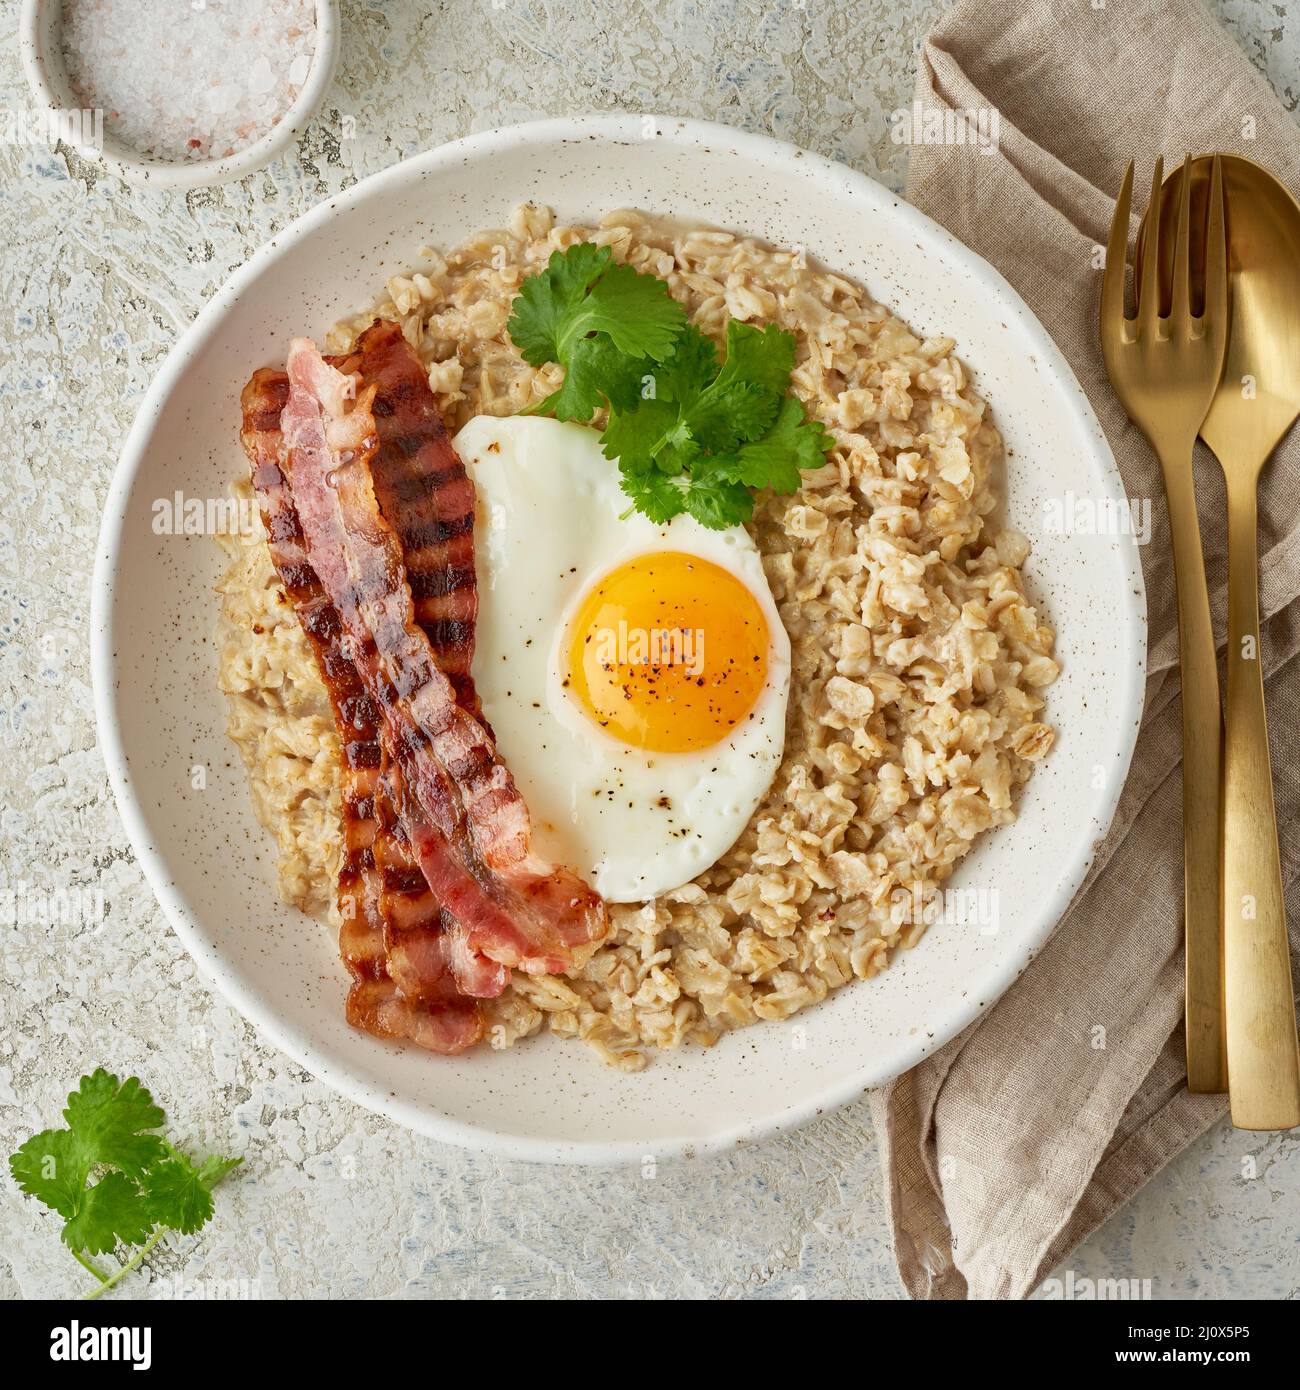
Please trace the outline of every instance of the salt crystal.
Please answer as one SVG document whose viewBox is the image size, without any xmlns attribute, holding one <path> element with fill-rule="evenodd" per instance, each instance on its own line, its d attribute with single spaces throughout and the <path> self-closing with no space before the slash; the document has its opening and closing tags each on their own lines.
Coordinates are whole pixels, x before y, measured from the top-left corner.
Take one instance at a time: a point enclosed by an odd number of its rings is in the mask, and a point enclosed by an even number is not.
<svg viewBox="0 0 1300 1390">
<path fill-rule="evenodd" d="M 254 63 L 249 74 L 249 81 L 252 92 L 260 94 L 272 91 L 277 83 L 276 74 L 266 56 L 261 54 Z"/>
<path fill-rule="evenodd" d="M 213 113 L 225 113 L 231 111 L 238 100 L 239 94 L 237 87 L 228 86 L 214 86 L 208 94 L 208 105 Z"/>
<path fill-rule="evenodd" d="M 314 0 L 117 0 L 62 0 L 63 52 L 69 84 L 82 107 L 104 110 L 106 124 L 118 138 L 151 156 L 175 159 L 205 159 L 233 153 L 263 138 L 283 117 L 310 70 L 317 41 Z"/>
</svg>

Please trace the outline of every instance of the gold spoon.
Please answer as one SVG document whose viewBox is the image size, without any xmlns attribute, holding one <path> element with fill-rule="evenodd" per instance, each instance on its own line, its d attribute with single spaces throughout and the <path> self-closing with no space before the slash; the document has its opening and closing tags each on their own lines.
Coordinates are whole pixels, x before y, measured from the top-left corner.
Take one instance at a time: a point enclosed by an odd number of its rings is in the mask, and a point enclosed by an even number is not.
<svg viewBox="0 0 1300 1390">
<path fill-rule="evenodd" d="M 1242 1129 L 1273 1130 L 1300 1125 L 1300 1058 L 1269 756 L 1259 638 L 1257 531 L 1257 483 L 1263 467 L 1300 413 L 1300 205 L 1268 171 L 1246 158 L 1222 155 L 1227 208 L 1231 308 L 1228 345 L 1222 380 L 1200 433 L 1223 467 L 1227 493 L 1229 571 L 1227 673 L 1223 786 L 1224 1002 L 1229 1086 L 1233 1124 Z M 1211 160 L 1206 156 L 1192 162 L 1194 200 L 1207 194 Z M 1165 183 L 1161 206 L 1171 205 L 1177 186 Z M 1171 284 L 1172 266 L 1162 267 L 1162 281 Z"/>
</svg>

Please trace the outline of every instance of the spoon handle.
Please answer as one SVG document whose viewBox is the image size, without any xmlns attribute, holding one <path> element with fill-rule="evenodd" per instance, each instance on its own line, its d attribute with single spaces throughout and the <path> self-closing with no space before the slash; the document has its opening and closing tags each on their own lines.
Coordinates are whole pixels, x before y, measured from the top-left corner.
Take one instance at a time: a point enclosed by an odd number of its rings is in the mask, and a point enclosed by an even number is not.
<svg viewBox="0 0 1300 1390">
<path fill-rule="evenodd" d="M 1223 810 L 1225 1012 L 1232 1123 L 1250 1131 L 1284 1129 L 1300 1124 L 1300 1056 L 1270 765 L 1259 637 L 1256 474 L 1248 469 L 1226 469 L 1229 546 L 1229 606 Z"/>
<path fill-rule="evenodd" d="M 1172 539 L 1178 607 L 1183 733 L 1183 779 L 1185 999 L 1185 1033 L 1188 1088 L 1192 1093 L 1222 1093 L 1228 1089 L 1223 1013 L 1222 904 L 1219 807 L 1221 778 L 1222 720 L 1216 653 L 1192 473 L 1191 444 L 1161 453 Z"/>
</svg>

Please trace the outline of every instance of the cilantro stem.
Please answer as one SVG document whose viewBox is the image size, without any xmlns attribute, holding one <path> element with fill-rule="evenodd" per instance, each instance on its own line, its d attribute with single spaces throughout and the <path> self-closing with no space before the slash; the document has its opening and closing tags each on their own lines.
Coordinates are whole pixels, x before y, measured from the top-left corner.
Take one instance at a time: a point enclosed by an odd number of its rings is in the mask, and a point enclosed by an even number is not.
<svg viewBox="0 0 1300 1390">
<path fill-rule="evenodd" d="M 554 402 L 561 392 L 557 390 L 523 408 L 517 413 L 524 416 L 539 415 L 548 415 L 553 408 Z"/>
<path fill-rule="evenodd" d="M 110 1276 L 98 1275 L 104 1281 L 97 1287 L 82 1295 L 85 1300 L 95 1300 L 105 1293 L 138 1267 L 166 1233 L 169 1228 L 163 1227 L 156 1231 L 129 1262 L 122 1265 Z"/>
<path fill-rule="evenodd" d="M 129 1274 L 139 1267 L 151 1251 L 172 1228 L 167 1226 L 159 1226 L 129 1262 L 121 1265 L 110 1275 L 106 1275 L 79 1252 L 72 1252 L 75 1258 L 101 1281 L 99 1286 L 86 1292 L 82 1297 L 87 1300 L 97 1299 L 116 1285 Z M 211 1191 L 225 1176 L 224 1171 L 216 1179 L 205 1183 Z M 170 1153 L 175 1154 L 179 1152 L 164 1139 L 162 1143 Z M 230 1169 L 241 1163 L 242 1159 L 230 1161 Z"/>
<path fill-rule="evenodd" d="M 102 1283 L 104 1283 L 108 1280 L 109 1276 L 102 1271 L 90 1260 L 81 1253 L 77 1251 L 72 1251 L 73 1257 Z"/>
</svg>

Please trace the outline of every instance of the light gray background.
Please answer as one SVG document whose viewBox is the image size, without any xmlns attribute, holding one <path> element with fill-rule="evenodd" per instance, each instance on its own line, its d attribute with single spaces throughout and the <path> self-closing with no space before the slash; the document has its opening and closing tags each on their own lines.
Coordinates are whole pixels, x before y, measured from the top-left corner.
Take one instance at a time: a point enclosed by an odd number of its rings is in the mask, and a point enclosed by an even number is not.
<svg viewBox="0 0 1300 1390">
<path fill-rule="evenodd" d="M 887 113 L 911 100 L 917 47 L 944 4 L 928 0 L 345 0 L 340 76 L 296 153 L 238 184 L 188 195 L 138 191 L 40 149 L 0 146 L 0 437 L 7 441 L 0 493 L 0 887 L 103 888 L 105 919 L 49 929 L 0 925 L 0 1152 L 53 1123 L 75 1078 L 98 1063 L 146 1078 L 186 1145 L 244 1154 L 246 1167 L 220 1191 L 218 1219 L 197 1239 L 168 1240 L 132 1288 L 158 1297 L 180 1281 L 243 1280 L 261 1296 L 900 1297 L 882 1211 L 877 1156 L 866 1105 L 860 1102 L 798 1133 L 725 1157 L 633 1171 L 564 1170 L 505 1163 L 422 1140 L 357 1108 L 312 1081 L 201 985 L 134 865 L 95 745 L 86 645 L 87 588 L 99 512 L 116 454 L 141 395 L 165 352 L 227 273 L 298 213 L 370 173 L 457 135 L 536 117 L 605 110 L 654 111 L 715 119 L 790 139 L 901 187 L 906 154 L 889 140 Z M 1150 1278 L 1154 1297 L 1296 1296 L 1300 1288 L 1300 1145 L 1292 1138 L 1240 1134 L 1222 1125 L 1173 1164 L 1069 1261 L 1077 1277 Z M 72 1294 L 88 1282 L 57 1239 L 58 1220 L 17 1193 L 6 1173 L 0 1181 L 0 1297 Z M 1215 0 L 1214 7 L 1293 111 L 1300 93 L 1300 36 L 1283 0 Z M 0 107 L 27 105 L 15 38 L 18 0 L 0 0 Z"/>
</svg>

